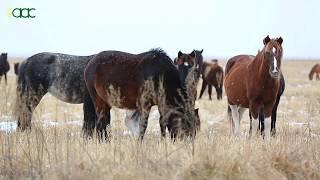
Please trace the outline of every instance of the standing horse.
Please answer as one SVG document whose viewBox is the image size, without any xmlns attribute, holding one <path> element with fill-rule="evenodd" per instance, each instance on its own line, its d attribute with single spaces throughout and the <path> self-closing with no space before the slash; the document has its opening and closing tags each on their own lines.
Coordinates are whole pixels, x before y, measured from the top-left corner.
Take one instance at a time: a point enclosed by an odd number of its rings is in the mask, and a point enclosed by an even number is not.
<svg viewBox="0 0 320 180">
<path fill-rule="evenodd" d="M 217 95 L 217 99 L 220 100 L 222 99 L 223 81 L 224 72 L 222 67 L 218 65 L 217 61 L 213 62 L 204 62 L 203 65 L 202 79 L 203 79 L 202 83 L 202 87 L 200 93 L 199 99 L 201 98 L 207 86 L 208 86 L 209 101 L 210 100 L 212 100 L 211 96 L 212 92 L 212 86 L 214 86 L 216 90 Z"/>
<path fill-rule="evenodd" d="M 264 47 L 256 56 L 244 55 L 235 56 L 229 60 L 226 66 L 226 72 L 224 84 L 229 106 L 232 112 L 232 124 L 234 135 L 240 135 L 240 122 L 245 108 L 249 108 L 249 111 L 254 119 L 253 121 L 250 121 L 250 130 L 252 127 L 252 123 L 256 124 L 253 127 L 258 129 L 259 125 L 258 116 L 261 111 L 266 118 L 265 129 L 264 133 L 267 137 L 270 136 L 271 116 L 274 105 L 277 97 L 280 84 L 281 64 L 283 52 L 282 46 L 283 38 L 270 39 L 268 35 L 264 40 Z"/>
<path fill-rule="evenodd" d="M 314 74 L 316 74 L 316 80 L 320 80 L 319 73 L 320 75 L 320 64 L 317 64 L 313 66 L 309 74 L 309 80 L 313 80 Z"/>
<path fill-rule="evenodd" d="M 88 64 L 85 69 L 85 81 L 90 98 L 85 98 L 85 104 L 94 105 L 97 117 L 97 127 L 99 127 L 101 138 L 105 133 L 105 137 L 108 138 L 107 130 L 101 127 L 109 126 L 110 122 L 110 111 L 112 106 L 137 111 L 136 115 L 139 116 L 139 123 L 138 127 L 139 137 L 142 141 L 147 126 L 147 122 L 150 110 L 153 105 L 157 105 L 160 113 L 160 124 L 161 132 L 165 132 L 165 128 L 168 128 L 171 138 L 190 136 L 193 137 L 195 134 L 195 116 L 191 101 L 179 77 L 179 74 L 172 61 L 165 52 L 159 49 L 155 49 L 144 53 L 138 54 L 132 54 L 124 52 L 114 51 L 104 51 L 96 55 Z"/>
<path fill-rule="evenodd" d="M 30 57 L 19 65 L 19 69 L 17 85 L 16 117 L 18 118 L 18 128 L 22 130 L 29 129 L 31 128 L 32 113 L 37 106 L 44 95 L 49 92 L 52 95 L 60 100 L 68 103 L 77 104 L 83 103 L 84 99 L 84 89 L 85 87 L 83 75 L 84 68 L 88 61 L 94 57 L 94 55 L 88 56 L 77 56 L 55 53 L 39 53 Z M 90 135 L 91 131 L 87 131 L 89 127 L 87 127 L 96 125 L 91 123 L 90 124 L 86 123 L 86 118 L 95 118 L 93 117 L 89 117 L 85 113 L 83 129 L 86 134 Z M 84 111 L 89 112 L 90 110 L 84 105 Z M 91 109 L 91 111 L 95 111 Z"/>
<path fill-rule="evenodd" d="M 5 79 L 5 83 L 7 86 L 7 73 L 10 69 L 10 66 L 7 59 L 7 53 L 1 53 L 0 58 L 0 83 L 3 75 L 4 75 Z"/>
</svg>

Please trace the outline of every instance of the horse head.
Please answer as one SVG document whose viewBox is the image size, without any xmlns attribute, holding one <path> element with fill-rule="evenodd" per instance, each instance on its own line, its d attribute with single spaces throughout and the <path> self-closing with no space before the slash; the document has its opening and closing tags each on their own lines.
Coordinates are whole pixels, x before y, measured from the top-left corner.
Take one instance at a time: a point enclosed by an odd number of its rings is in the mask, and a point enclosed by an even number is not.
<svg viewBox="0 0 320 180">
<path fill-rule="evenodd" d="M 281 64 L 283 53 L 282 44 L 283 40 L 282 37 L 271 39 L 270 39 L 269 36 L 265 37 L 263 41 L 264 45 L 264 47 L 262 51 L 264 55 L 264 59 L 267 63 L 269 67 L 269 73 L 272 78 L 276 78 L 277 80 L 280 76 L 281 72 Z"/>
</svg>

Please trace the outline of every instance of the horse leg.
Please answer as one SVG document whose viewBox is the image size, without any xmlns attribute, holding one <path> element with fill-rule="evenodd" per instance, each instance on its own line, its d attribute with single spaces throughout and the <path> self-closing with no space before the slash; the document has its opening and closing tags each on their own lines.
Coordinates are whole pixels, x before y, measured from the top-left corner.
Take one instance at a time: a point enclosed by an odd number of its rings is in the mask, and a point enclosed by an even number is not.
<svg viewBox="0 0 320 180">
<path fill-rule="evenodd" d="M 212 85 L 208 85 L 208 88 L 209 100 L 212 100 Z"/>
<path fill-rule="evenodd" d="M 5 83 L 7 86 L 7 73 L 4 74 L 5 78 Z"/>
<path fill-rule="evenodd" d="M 219 100 L 223 97 L 219 97 L 221 96 L 220 90 L 220 87 L 216 86 L 214 86 L 216 90 L 217 98 L 217 100 Z"/>
<path fill-rule="evenodd" d="M 320 80 L 319 73 L 317 73 L 316 76 L 316 80 Z"/>
<path fill-rule="evenodd" d="M 234 131 L 234 125 L 232 117 L 232 111 L 229 105 L 228 106 L 228 117 L 230 125 L 230 127 L 231 133 L 230 131 L 231 135 Z"/>
<path fill-rule="evenodd" d="M 270 139 L 271 125 L 272 122 L 271 121 L 271 116 L 265 118 L 264 129 L 263 137 L 268 139 L 269 137 Z"/>
<path fill-rule="evenodd" d="M 99 115 L 101 116 L 98 119 L 96 126 L 97 136 L 99 140 L 103 141 L 103 139 L 107 142 L 111 141 L 110 140 L 110 135 L 108 133 L 108 128 L 110 124 L 110 120 L 111 118 L 110 113 L 111 107 L 107 107 L 104 111 L 104 113 Z"/>
<path fill-rule="evenodd" d="M 280 98 L 280 96 L 278 96 L 274 105 L 273 110 L 272 108 L 271 123 L 271 136 L 275 136 L 276 132 L 276 123 L 277 113 L 277 109 L 279 104 Z"/>
<path fill-rule="evenodd" d="M 233 133 L 235 134 L 233 135 L 239 136 L 240 134 L 240 121 L 242 117 L 244 110 L 244 108 L 239 107 L 241 106 L 233 105 L 229 105 L 229 106 L 231 110 L 232 115 L 232 119 L 234 127 Z"/>
<path fill-rule="evenodd" d="M 264 116 L 263 111 L 260 111 L 259 114 L 259 124 L 258 129 L 259 129 L 261 134 L 263 134 L 265 126 L 265 120 Z"/>
<path fill-rule="evenodd" d="M 148 119 L 151 108 L 151 105 L 150 107 L 146 107 L 141 109 L 141 118 L 139 122 L 139 131 L 140 129 L 139 139 L 142 141 L 147 127 L 148 123 Z"/>
<path fill-rule="evenodd" d="M 161 137 L 163 139 L 165 139 L 166 135 L 166 130 L 167 124 L 164 120 L 162 115 L 160 113 L 159 125 L 160 123 Z"/>
<path fill-rule="evenodd" d="M 206 88 L 207 84 L 208 83 L 204 80 L 203 80 L 201 89 L 199 97 L 200 100 Z"/>
<path fill-rule="evenodd" d="M 2 75 L 0 75 L 0 82 L 1 84 Z"/>
<path fill-rule="evenodd" d="M 259 109 L 260 109 L 257 104 L 253 103 L 250 103 L 249 108 L 249 112 L 250 112 L 253 119 L 250 124 L 251 133 L 252 135 L 252 128 L 256 129 L 256 134 L 258 134 L 259 130 L 259 111 L 260 113 Z"/>
</svg>

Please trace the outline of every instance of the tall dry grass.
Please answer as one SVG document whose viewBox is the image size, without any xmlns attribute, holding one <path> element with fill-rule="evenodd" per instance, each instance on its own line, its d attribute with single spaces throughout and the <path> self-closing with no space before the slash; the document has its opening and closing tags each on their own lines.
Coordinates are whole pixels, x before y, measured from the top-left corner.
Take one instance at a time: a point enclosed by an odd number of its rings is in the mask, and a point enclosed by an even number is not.
<svg viewBox="0 0 320 180">
<path fill-rule="evenodd" d="M 111 124 L 112 138 L 110 143 L 99 143 L 95 140 L 86 140 L 81 138 L 82 112 L 82 106 L 63 103 L 48 94 L 41 102 L 34 115 L 32 122 L 32 131 L 28 133 L 13 132 L 9 133 L 0 131 L 0 179 L 274 179 L 320 179 L 320 143 L 319 92 L 320 82 L 309 81 L 307 75 L 314 62 L 310 61 L 284 61 L 283 70 L 286 80 L 286 89 L 279 106 L 277 129 L 277 136 L 269 140 L 264 140 L 259 137 L 248 137 L 249 120 L 245 117 L 241 124 L 243 137 L 235 138 L 229 135 L 229 126 L 226 113 L 226 97 L 221 101 L 209 101 L 206 93 L 201 100 L 196 102 L 196 106 L 200 108 L 201 130 L 194 142 L 194 146 L 189 142 L 180 142 L 173 143 L 168 139 L 161 141 L 158 120 L 159 116 L 153 107 L 149 121 L 148 128 L 143 143 L 137 143 L 136 139 L 128 135 L 124 122 L 124 111 L 114 108 L 111 113 Z M 12 117 L 12 110 L 15 92 L 15 76 L 10 72 L 8 86 L 0 85 L 0 122 L 15 121 Z M 201 80 L 197 86 L 200 88 Z"/>
</svg>

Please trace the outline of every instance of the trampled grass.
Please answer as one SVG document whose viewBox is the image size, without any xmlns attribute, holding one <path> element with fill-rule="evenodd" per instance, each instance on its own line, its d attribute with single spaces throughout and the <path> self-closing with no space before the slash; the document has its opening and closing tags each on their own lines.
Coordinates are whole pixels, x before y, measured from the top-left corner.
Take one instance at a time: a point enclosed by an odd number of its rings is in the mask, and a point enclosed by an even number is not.
<svg viewBox="0 0 320 180">
<path fill-rule="evenodd" d="M 266 141 L 259 137 L 248 137 L 249 119 L 246 112 L 241 123 L 242 137 L 237 138 L 230 136 L 229 124 L 226 111 L 227 107 L 226 97 L 221 101 L 213 100 L 209 101 L 206 93 L 195 105 L 200 108 L 201 130 L 195 139 L 194 150 L 190 141 L 171 143 L 169 139 L 161 142 L 158 115 L 154 107 L 149 119 L 149 123 L 146 135 L 142 145 L 129 135 L 124 123 L 124 111 L 114 108 L 111 115 L 111 124 L 112 138 L 110 143 L 99 143 L 95 140 L 86 140 L 81 137 L 82 119 L 82 105 L 73 105 L 64 103 L 49 95 L 45 96 L 36 110 L 32 122 L 32 129 L 31 133 L 0 130 L 0 179 L 24 179 L 28 178 L 45 179 L 273 179 L 320 179 L 320 120 L 319 116 L 320 98 L 320 82 L 309 81 L 307 76 L 315 61 L 284 61 L 282 66 L 286 81 L 286 89 L 278 108 L 277 136 Z M 5 88 L 3 80 L 0 86 L 0 123 L 13 122 L 17 121 L 12 117 L 12 112 L 15 95 L 15 77 L 11 69 L 9 76 L 9 84 Z M 201 80 L 198 85 L 198 90 L 201 86 Z"/>
</svg>

